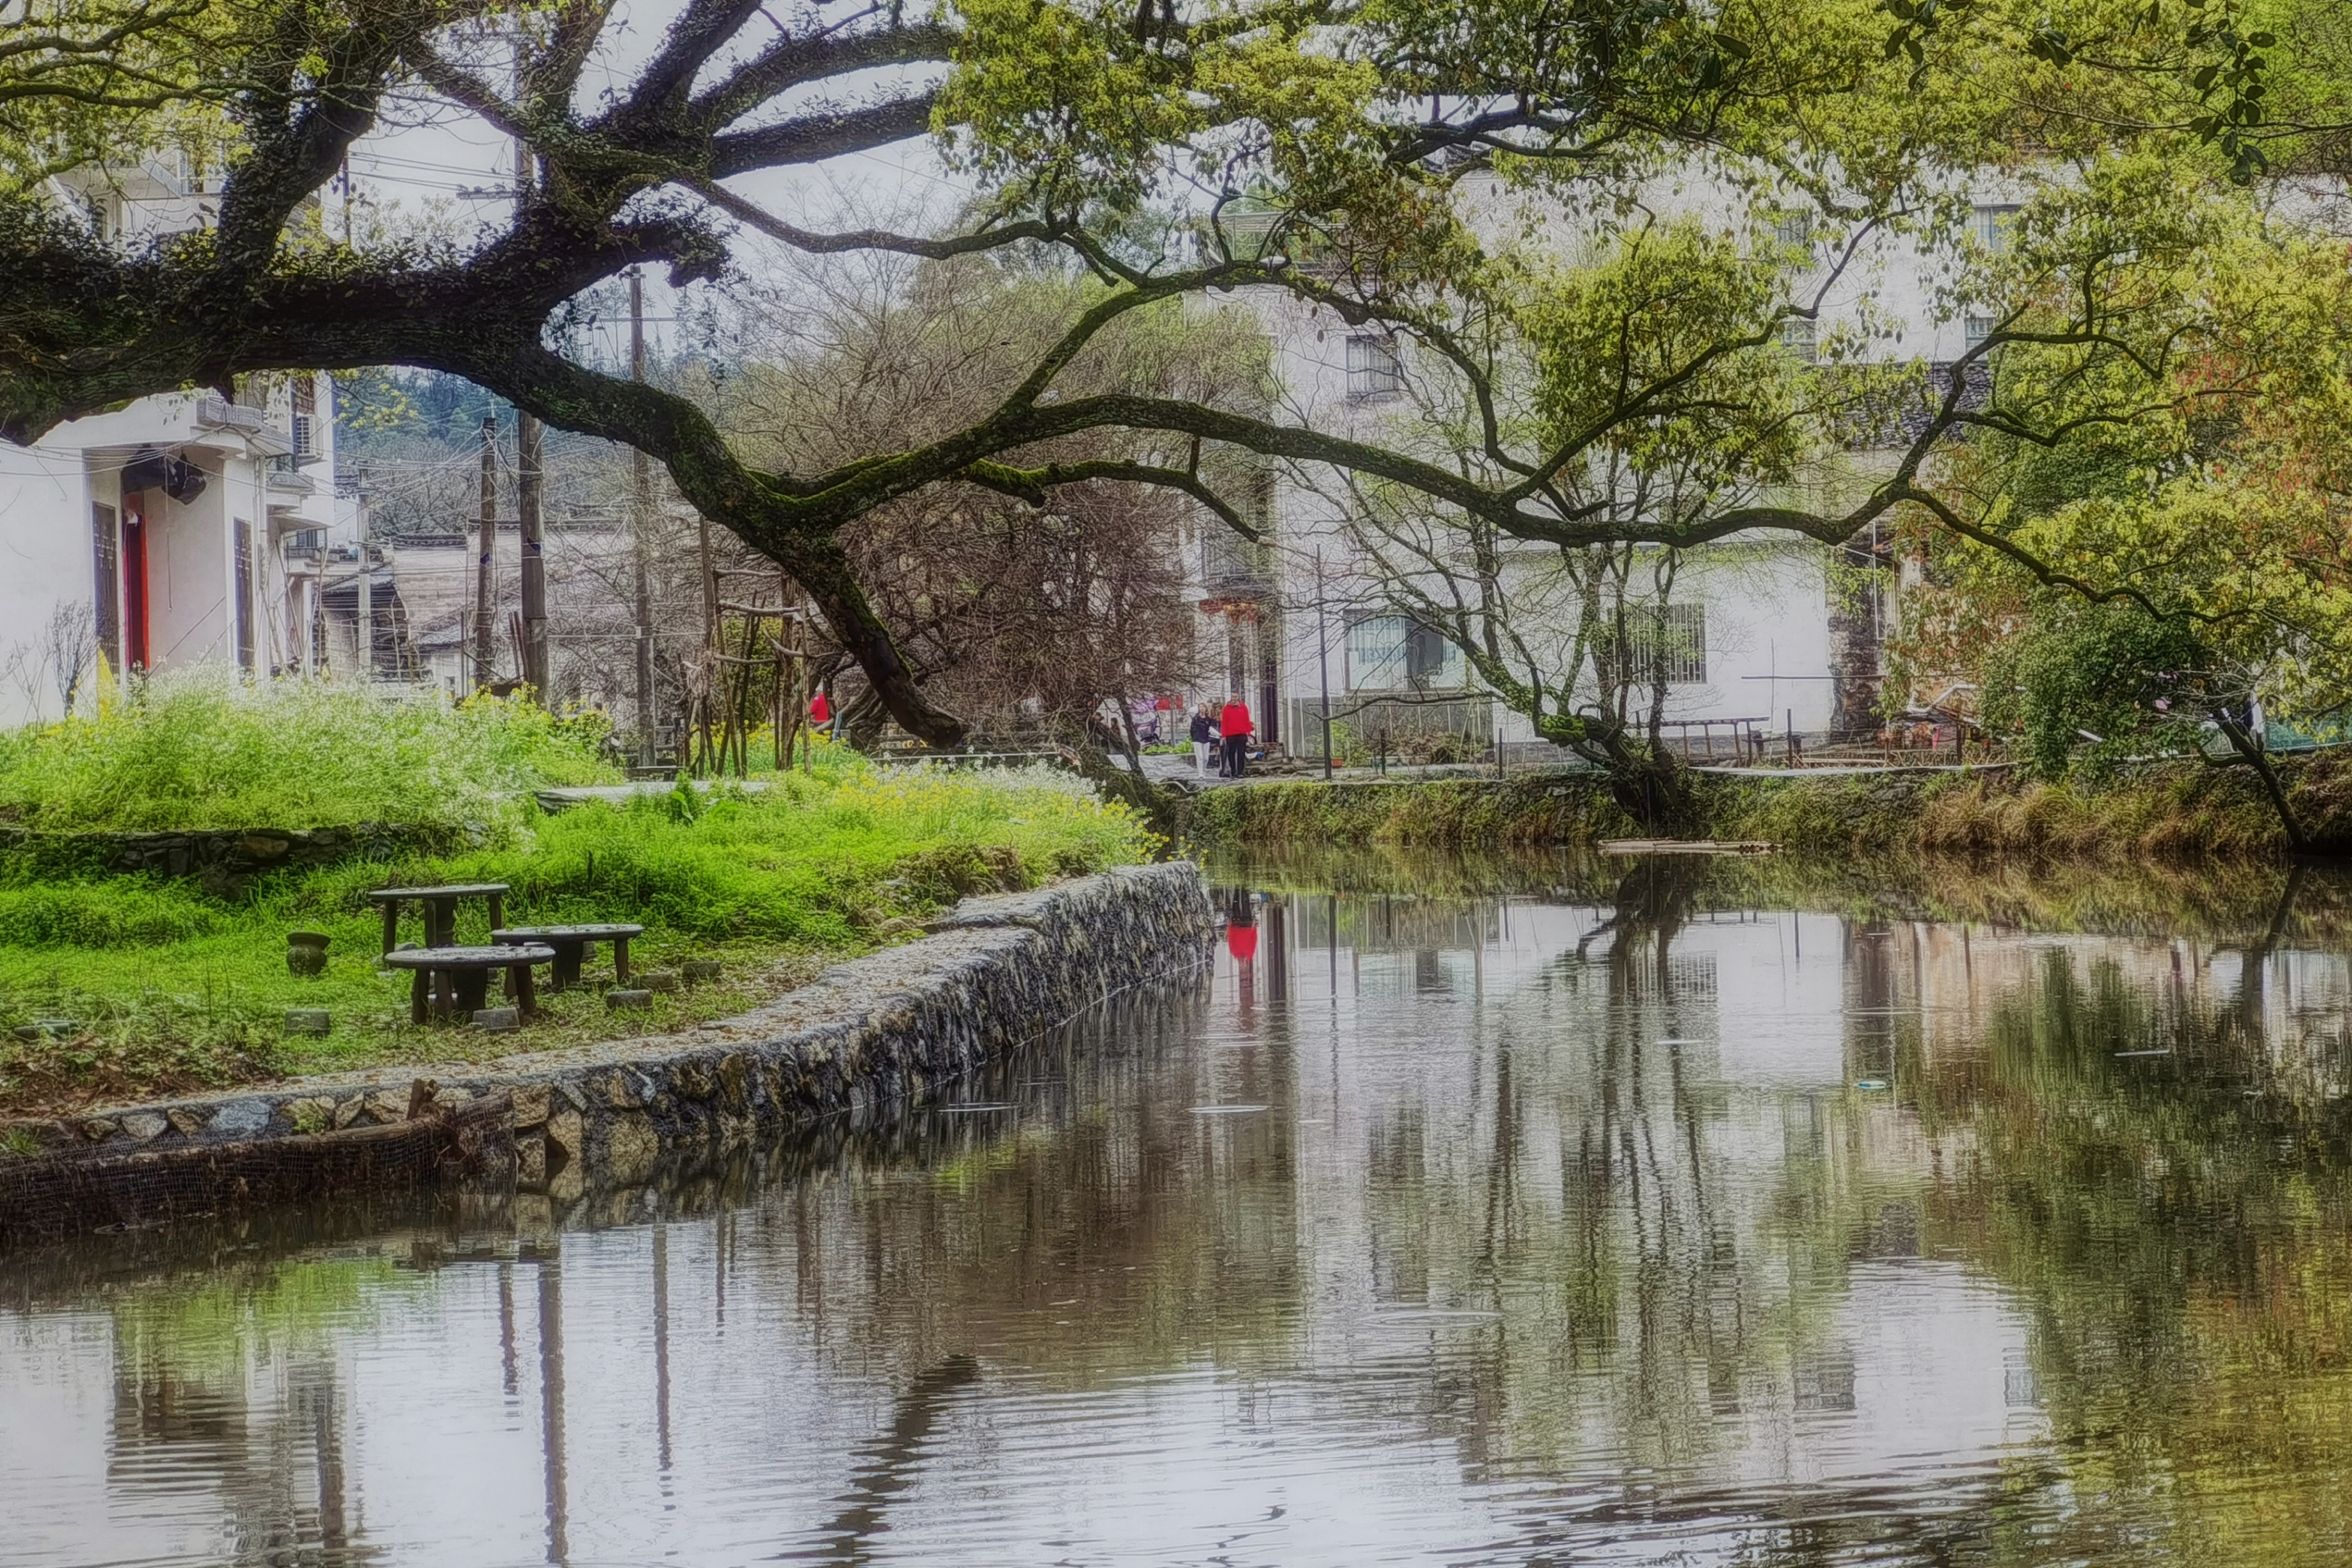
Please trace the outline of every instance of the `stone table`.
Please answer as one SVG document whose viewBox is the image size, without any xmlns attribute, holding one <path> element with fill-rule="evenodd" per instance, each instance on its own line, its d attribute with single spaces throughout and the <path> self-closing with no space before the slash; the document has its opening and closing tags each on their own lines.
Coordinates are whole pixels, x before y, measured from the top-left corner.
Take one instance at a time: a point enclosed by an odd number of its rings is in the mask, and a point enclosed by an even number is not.
<svg viewBox="0 0 2352 1568">
<path fill-rule="evenodd" d="M 458 904 L 472 898 L 487 900 L 490 926 L 497 928 L 503 923 L 503 896 L 510 889 L 508 884 L 472 884 L 429 887 L 384 888 L 369 892 L 368 899 L 381 909 L 383 924 L 383 951 L 387 956 L 396 949 L 400 906 L 414 900 L 423 912 L 425 948 L 446 948 L 454 943 L 456 914 Z"/>
</svg>

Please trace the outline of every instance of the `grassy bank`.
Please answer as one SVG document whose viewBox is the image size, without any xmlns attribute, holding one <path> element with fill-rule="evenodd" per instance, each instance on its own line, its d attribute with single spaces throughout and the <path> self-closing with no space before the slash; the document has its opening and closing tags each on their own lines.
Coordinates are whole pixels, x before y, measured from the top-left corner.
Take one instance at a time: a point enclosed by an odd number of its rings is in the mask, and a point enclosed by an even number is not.
<svg viewBox="0 0 2352 1568">
<path fill-rule="evenodd" d="M 478 847 L 277 873 L 236 895 L 215 895 L 193 879 L 56 873 L 56 857 L 0 853 L 0 1114 L 48 1110 L 388 1061 L 498 1055 L 679 1026 L 734 1012 L 803 983 L 824 964 L 910 933 L 916 920 L 968 892 L 1014 888 L 1148 858 L 1153 844 L 1139 822 L 1068 775 L 1042 769 L 989 774 L 879 773 L 848 751 L 820 746 L 814 773 L 770 777 L 763 791 L 680 792 L 542 816 L 527 792 L 537 782 L 568 782 L 597 770 L 593 736 L 567 736 L 526 715 L 498 719 L 491 737 L 540 728 L 552 739 L 539 758 L 507 748 L 496 769 L 462 749 L 482 717 L 443 710 L 460 736 L 458 762 L 404 797 L 412 807 L 470 818 Z M 646 926 L 632 963 L 656 968 L 690 956 L 721 961 L 720 983 L 656 999 L 651 1016 L 608 1015 L 598 988 L 551 999 L 546 1020 L 507 1037 L 407 1023 L 407 979 L 378 973 L 381 926 L 364 893 L 388 884 L 505 881 L 509 923 L 628 920 Z M 152 802 L 133 790 L 112 813 L 75 805 L 77 826 L 214 826 L 218 813 L 276 799 L 364 821 L 400 800 L 362 773 L 357 789 L 322 790 L 250 768 L 229 805 Z M 331 938 L 326 973 L 303 979 L 287 970 L 286 934 L 312 929 Z M 291 1007 L 328 1009 L 334 1026 L 326 1037 L 287 1037 L 283 1015 Z M 33 819 L 53 826 L 87 791 L 30 796 Z M 487 940 L 479 906 L 467 911 L 459 940 Z M 314 735 L 296 735 L 286 754 L 312 756 Z"/>
<path fill-rule="evenodd" d="M 1769 840 L 1804 855 L 1864 858 L 1916 854 L 2070 860 L 2280 858 L 2286 849 L 2284 833 L 2249 771 L 2167 763 L 2100 783 L 2043 783 L 2007 773 L 1906 773 L 1778 777 L 1704 774 L 1696 780 L 1706 837 Z M 1640 834 L 1593 774 L 1534 774 L 1502 780 L 1454 779 L 1400 783 L 1273 784 L 1206 791 L 1189 804 L 1183 826 L 1187 838 L 1205 845 L 1398 844 L 1449 847 L 1572 845 Z M 2352 820 L 2352 757 L 2330 752 L 2281 763 L 2297 814 L 2314 826 Z"/>
</svg>

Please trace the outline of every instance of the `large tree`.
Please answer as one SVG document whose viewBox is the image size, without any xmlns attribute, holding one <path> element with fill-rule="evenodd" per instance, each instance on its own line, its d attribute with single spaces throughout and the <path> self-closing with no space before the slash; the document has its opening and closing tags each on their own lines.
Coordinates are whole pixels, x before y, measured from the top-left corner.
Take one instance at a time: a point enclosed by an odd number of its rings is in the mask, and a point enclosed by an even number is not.
<svg viewBox="0 0 2352 1568">
<path fill-rule="evenodd" d="M 608 0 L 236 0 L 194 9 L 169 0 L 47 6 L 0 43 L 0 97 L 11 163 L 0 198 L 0 434 L 17 440 L 126 398 L 268 370 L 406 363 L 460 374 L 561 427 L 634 444 L 665 464 L 682 495 L 798 578 L 898 721 L 932 742 L 956 742 L 965 726 L 925 694 L 856 577 L 841 531 L 880 505 L 959 480 L 1040 502 L 1058 485 L 1108 480 L 1162 486 L 1245 528 L 1210 479 L 1220 448 L 1347 471 L 1413 490 L 1508 536 L 1570 547 L 1637 539 L 1684 544 L 1763 526 L 1835 542 L 1918 494 L 1920 470 L 1948 433 L 2007 415 L 1967 408 L 1961 379 L 1926 390 L 1910 448 L 1865 494 L 1818 509 L 1780 498 L 1691 520 L 1632 519 L 1579 500 L 1575 482 L 1601 454 L 1689 411 L 1692 385 L 1808 311 L 1794 299 L 1610 392 L 1575 426 L 1505 432 L 1476 346 L 1458 336 L 1465 310 L 1552 284 L 1497 267 L 1456 191 L 1475 173 L 1549 208 L 1619 213 L 1661 167 L 1699 159 L 1728 181 L 1770 184 L 1838 227 L 1951 216 L 1939 169 L 1982 156 L 2018 121 L 2015 100 L 1984 85 L 1985 59 L 1937 41 L 1934 91 L 1888 50 L 1890 19 L 1870 0 L 1524 0 L 1478 7 L 1407 0 L 1238 0 L 1193 11 L 1107 0 L 973 0 L 932 10 L 814 4 L 782 16 L 753 0 L 681 0 L 667 30 L 640 52 L 607 40 Z M 810 252 L 880 251 L 938 258 L 1013 246 L 1056 257 L 1087 290 L 1052 344 L 1012 371 L 987 408 L 955 426 L 809 468 L 758 467 L 688 398 L 597 371 L 551 348 L 550 322 L 586 289 L 632 266 L 664 265 L 677 282 L 724 278 L 743 230 Z M 1139 309 L 1244 287 L 1285 291 L 1349 321 L 1386 322 L 1449 369 L 1482 422 L 1486 473 L 1208 398 L 1066 392 L 1065 378 L 1108 328 Z M 464 247 L 392 237 L 354 246 L 321 233 L 307 205 L 390 104 L 417 99 L 458 110 L 528 146 L 534 173 L 509 218 Z M 749 201 L 742 178 L 928 135 L 938 137 L 980 193 L 970 222 L 941 235 L 809 232 Z M 96 239 L 43 199 L 36 176 L 72 156 L 110 157 L 194 116 L 223 131 L 231 153 L 215 224 L 135 250 Z M 2105 305 L 2090 296 L 2036 331 L 2108 353 Z M 1084 432 L 1145 432 L 1133 450 L 1064 460 L 1055 444 Z M 1221 216 L 1244 192 L 1276 215 L 1239 239 Z"/>
</svg>

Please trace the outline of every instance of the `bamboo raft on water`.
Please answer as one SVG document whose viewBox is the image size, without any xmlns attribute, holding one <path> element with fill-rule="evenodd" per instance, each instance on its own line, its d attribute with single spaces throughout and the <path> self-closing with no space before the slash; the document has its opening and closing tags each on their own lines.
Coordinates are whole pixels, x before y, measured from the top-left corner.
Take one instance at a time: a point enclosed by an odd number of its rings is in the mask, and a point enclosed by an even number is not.
<svg viewBox="0 0 2352 1568">
<path fill-rule="evenodd" d="M 1601 854 L 1615 856 L 1657 855 L 1717 855 L 1751 856 L 1774 853 L 1778 846 L 1767 841 L 1682 840 L 1657 838 L 1602 840 L 1598 847 Z"/>
</svg>

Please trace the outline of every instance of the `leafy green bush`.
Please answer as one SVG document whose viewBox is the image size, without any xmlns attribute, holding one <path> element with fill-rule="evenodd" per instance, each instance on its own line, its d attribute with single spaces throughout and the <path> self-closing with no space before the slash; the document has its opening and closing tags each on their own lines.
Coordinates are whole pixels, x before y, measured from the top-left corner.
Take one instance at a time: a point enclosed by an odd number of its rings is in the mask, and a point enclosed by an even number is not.
<svg viewBox="0 0 2352 1568">
<path fill-rule="evenodd" d="M 400 824 L 513 823 L 527 807 L 526 792 L 542 785 L 609 782 L 620 776 L 598 753 L 607 730 L 600 716 L 553 717 L 523 700 L 473 699 L 452 706 L 433 695 L 386 697 L 295 679 L 250 686 L 222 671 L 199 669 L 137 685 L 94 718 L 31 726 L 0 735 L 0 816 L 45 831 L 134 831 Z"/>
<path fill-rule="evenodd" d="M 2023 732 L 2023 754 L 2038 777 L 2061 778 L 2072 768 L 2102 774 L 2127 757 L 2168 751 L 2194 752 L 2198 748 L 2200 703 L 2213 659 L 2186 622 L 2160 620 L 2127 601 L 2083 605 L 2053 599 L 2040 609 L 2028 627 L 1987 660 L 1981 721 L 1995 733 Z"/>
</svg>

